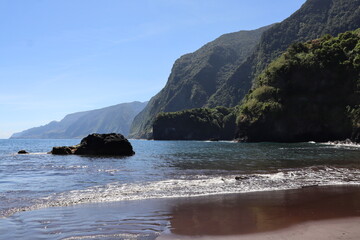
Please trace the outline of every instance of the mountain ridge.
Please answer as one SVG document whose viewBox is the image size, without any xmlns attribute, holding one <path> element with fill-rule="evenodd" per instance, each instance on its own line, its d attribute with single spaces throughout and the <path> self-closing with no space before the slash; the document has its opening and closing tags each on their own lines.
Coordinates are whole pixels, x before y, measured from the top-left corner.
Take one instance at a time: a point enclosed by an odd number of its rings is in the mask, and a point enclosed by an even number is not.
<svg viewBox="0 0 360 240">
<path fill-rule="evenodd" d="M 97 132 L 103 133 L 116 132 L 124 135 L 128 135 L 130 126 L 134 117 L 146 106 L 147 102 L 141 102 L 136 101 L 128 103 L 123 103 L 103 108 L 92 110 L 73 113 L 66 115 L 61 121 L 53 121 L 45 125 L 28 129 L 18 133 L 14 133 L 10 138 L 41 138 L 81 138 L 91 133 Z"/>
</svg>

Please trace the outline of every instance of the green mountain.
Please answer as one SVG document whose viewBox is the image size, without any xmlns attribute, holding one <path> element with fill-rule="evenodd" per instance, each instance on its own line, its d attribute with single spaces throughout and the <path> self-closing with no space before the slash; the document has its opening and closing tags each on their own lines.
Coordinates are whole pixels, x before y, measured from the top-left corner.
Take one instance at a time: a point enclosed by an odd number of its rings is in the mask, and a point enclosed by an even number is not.
<svg viewBox="0 0 360 240">
<path fill-rule="evenodd" d="M 167 84 L 164 89 L 151 99 L 148 106 L 135 118 L 131 130 L 131 136 L 141 138 L 152 138 L 152 123 L 159 112 L 167 112 L 176 111 L 198 107 L 211 107 L 220 106 L 233 107 L 239 104 L 251 87 L 254 80 L 265 68 L 271 61 L 275 59 L 293 43 L 319 38 L 325 34 L 330 34 L 335 35 L 348 30 L 353 30 L 360 27 L 360 0 L 308 0 L 302 7 L 288 18 L 282 22 L 274 25 L 267 29 L 261 29 L 263 33 L 259 42 L 247 53 L 246 60 L 236 61 L 228 68 L 220 68 L 222 71 L 210 71 L 206 68 L 192 76 L 202 76 L 200 81 L 196 78 L 190 78 L 196 81 L 188 81 L 187 75 L 185 69 L 200 69 L 202 61 L 183 61 L 187 59 L 196 59 L 191 57 L 195 55 L 186 55 L 181 58 L 175 63 Z M 219 59 L 218 65 L 224 62 L 224 57 L 227 56 L 228 51 L 217 54 L 215 59 Z M 208 92 L 204 89 L 212 89 Z M 202 48 L 195 53 L 201 52 Z M 221 78 L 217 78 L 220 74 Z"/>
<path fill-rule="evenodd" d="M 275 141 L 284 142 L 340 140 L 350 138 L 355 141 L 360 141 L 360 29 L 340 34 L 337 38 L 326 35 L 322 38 L 304 43 L 298 43 L 293 45 L 275 61 L 257 78 L 254 89 L 246 97 L 240 108 L 237 123 L 238 128 L 237 137 L 249 141 Z"/>
<path fill-rule="evenodd" d="M 169 112 L 201 107 L 207 106 L 211 98 L 223 84 L 240 63 L 244 61 L 253 51 L 256 45 L 259 41 L 262 33 L 270 26 L 251 31 L 242 31 L 226 34 L 207 44 L 193 53 L 187 54 L 179 58 L 174 64 L 166 86 L 155 96 L 149 102 L 148 106 L 135 118 L 131 128 L 130 137 L 139 138 L 152 138 L 152 124 L 157 114 L 161 112 Z"/>
<path fill-rule="evenodd" d="M 60 122 L 54 121 L 46 125 L 29 129 L 12 135 L 11 138 L 25 138 L 30 139 L 45 138 L 81 138 L 92 133 L 109 133 L 113 132 L 120 133 L 127 136 L 129 132 L 130 126 L 135 116 L 146 106 L 147 102 L 132 102 L 130 103 L 124 103 L 100 109 L 70 114 L 66 116 Z"/>
</svg>

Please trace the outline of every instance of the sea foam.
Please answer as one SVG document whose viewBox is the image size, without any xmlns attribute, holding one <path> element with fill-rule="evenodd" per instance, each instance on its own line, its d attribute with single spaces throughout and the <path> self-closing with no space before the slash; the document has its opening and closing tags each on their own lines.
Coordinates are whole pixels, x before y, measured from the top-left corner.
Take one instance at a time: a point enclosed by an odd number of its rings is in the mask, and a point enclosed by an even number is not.
<svg viewBox="0 0 360 240">
<path fill-rule="evenodd" d="M 360 170 L 356 169 L 339 168 L 324 166 L 316 166 L 300 169 L 291 169 L 279 171 L 274 173 L 244 174 L 240 175 L 214 176 L 201 175 L 191 176 L 181 176 L 177 179 L 173 179 L 157 181 L 128 183 L 115 182 L 100 186 L 91 187 L 84 189 L 52 194 L 39 200 L 37 204 L 27 207 L 9 210 L 6 215 L 10 215 L 16 212 L 22 211 L 32 210 L 49 207 L 56 207 L 69 206 L 87 203 L 95 203 L 162 198 L 192 197 L 209 195 L 222 194 L 242 193 L 260 191 L 268 191 L 294 189 L 312 186 L 340 185 L 349 184 L 360 184 Z"/>
</svg>

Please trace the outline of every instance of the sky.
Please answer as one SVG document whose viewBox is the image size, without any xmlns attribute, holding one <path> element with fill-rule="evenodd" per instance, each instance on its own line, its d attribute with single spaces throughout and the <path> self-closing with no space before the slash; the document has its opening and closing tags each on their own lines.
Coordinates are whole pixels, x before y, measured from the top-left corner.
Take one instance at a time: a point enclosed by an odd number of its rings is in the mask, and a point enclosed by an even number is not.
<svg viewBox="0 0 360 240">
<path fill-rule="evenodd" d="M 306 1 L 304 0 L 153 0 L 0 0 L 0 138 L 9 138 L 12 133 L 46 124 L 54 120 L 60 121 L 66 114 L 96 109 L 126 102 L 139 101 L 147 101 L 164 87 L 175 60 L 184 54 L 192 52 L 223 34 L 243 30 L 251 30 L 284 20 L 299 8 Z"/>
</svg>

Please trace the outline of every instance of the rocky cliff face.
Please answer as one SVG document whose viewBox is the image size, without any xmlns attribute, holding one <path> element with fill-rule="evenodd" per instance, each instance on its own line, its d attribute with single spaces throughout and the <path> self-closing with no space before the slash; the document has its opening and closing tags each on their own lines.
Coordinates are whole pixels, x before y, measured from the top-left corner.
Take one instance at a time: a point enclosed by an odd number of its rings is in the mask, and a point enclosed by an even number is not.
<svg viewBox="0 0 360 240">
<path fill-rule="evenodd" d="M 131 128 L 130 137 L 141 138 L 152 138 L 152 124 L 157 114 L 161 112 L 170 112 L 207 106 L 211 98 L 218 90 L 239 64 L 245 60 L 253 51 L 254 48 L 259 41 L 261 34 L 270 27 L 265 27 L 260 29 L 252 31 L 242 31 L 234 33 L 226 34 L 207 44 L 192 54 L 187 54 L 179 58 L 174 64 L 166 86 L 155 96 L 151 99 L 147 107 L 135 118 Z"/>
<path fill-rule="evenodd" d="M 81 112 L 70 114 L 60 121 L 58 122 L 54 121 L 46 125 L 29 129 L 22 132 L 13 134 L 11 138 L 29 138 L 27 139 L 35 138 L 81 138 L 91 133 L 106 133 L 115 132 L 124 134 L 126 136 L 129 132 L 130 126 L 135 116 L 146 106 L 147 102 L 142 103 L 140 102 L 133 102 L 131 103 L 125 103 L 91 111 Z"/>
</svg>

